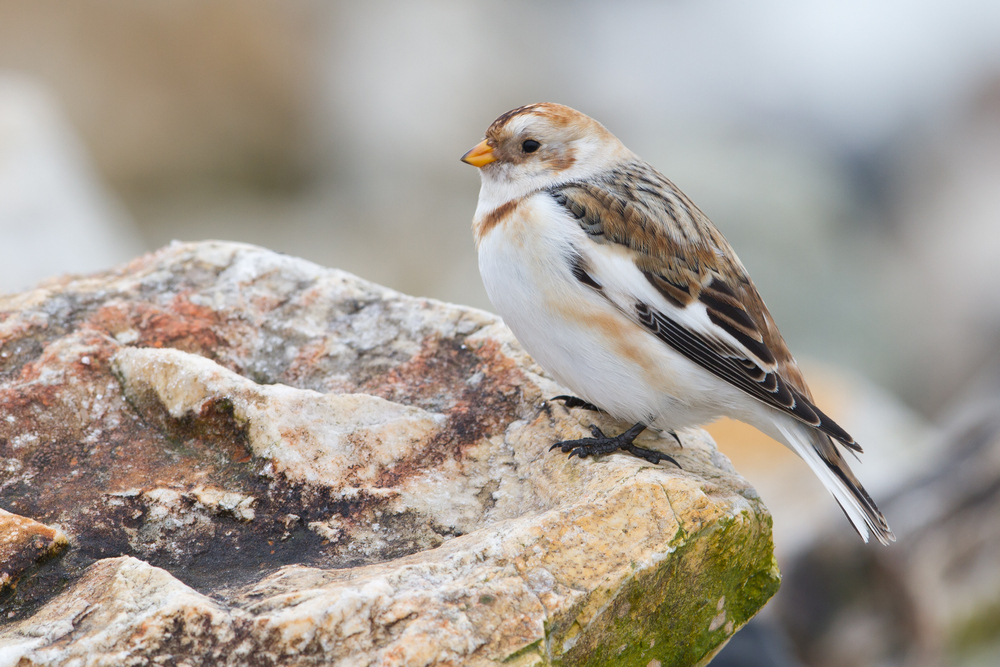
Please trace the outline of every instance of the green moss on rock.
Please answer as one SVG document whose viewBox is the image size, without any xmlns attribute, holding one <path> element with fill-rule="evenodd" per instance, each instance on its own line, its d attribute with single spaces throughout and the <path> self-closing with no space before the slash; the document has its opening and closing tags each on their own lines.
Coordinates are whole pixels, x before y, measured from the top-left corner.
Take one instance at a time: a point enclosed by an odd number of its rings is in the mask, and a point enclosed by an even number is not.
<svg viewBox="0 0 1000 667">
<path fill-rule="evenodd" d="M 655 659 L 664 667 L 697 665 L 709 658 L 776 593 L 780 584 L 780 576 L 774 559 L 770 516 L 764 510 L 758 514 L 744 512 L 738 519 L 729 518 L 685 538 L 659 566 L 641 570 L 591 622 L 587 631 L 566 642 L 569 628 L 551 633 L 549 643 L 553 665 L 645 667 Z"/>
</svg>

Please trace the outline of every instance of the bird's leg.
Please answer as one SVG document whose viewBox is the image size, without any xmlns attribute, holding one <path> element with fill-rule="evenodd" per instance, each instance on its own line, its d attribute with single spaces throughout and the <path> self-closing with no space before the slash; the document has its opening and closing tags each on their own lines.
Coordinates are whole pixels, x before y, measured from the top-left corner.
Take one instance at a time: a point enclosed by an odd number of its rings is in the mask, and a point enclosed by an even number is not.
<svg viewBox="0 0 1000 667">
<path fill-rule="evenodd" d="M 570 408 L 580 408 L 591 411 L 597 412 L 601 412 L 600 408 L 593 404 L 574 396 L 564 395 L 554 396 L 551 400 L 554 401 L 559 400 L 564 402 L 565 407 Z"/>
<path fill-rule="evenodd" d="M 591 427 L 591 431 L 594 437 L 557 442 L 550 449 L 560 448 L 562 452 L 569 453 L 570 458 L 577 456 L 584 458 L 590 455 L 602 455 L 621 449 L 626 451 L 653 464 L 657 464 L 663 460 L 669 461 L 680 468 L 679 464 L 670 456 L 660 452 L 639 447 L 633 444 L 636 437 L 646 429 L 646 425 L 640 422 L 618 436 L 610 437 L 605 435 L 596 425 Z"/>
</svg>

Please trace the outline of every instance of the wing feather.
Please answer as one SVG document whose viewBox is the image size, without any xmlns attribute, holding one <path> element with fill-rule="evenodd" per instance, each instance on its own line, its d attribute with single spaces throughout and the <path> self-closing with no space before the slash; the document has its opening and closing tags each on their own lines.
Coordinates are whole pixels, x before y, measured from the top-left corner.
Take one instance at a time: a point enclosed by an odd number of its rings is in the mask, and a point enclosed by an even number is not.
<svg viewBox="0 0 1000 667">
<path fill-rule="evenodd" d="M 596 179 L 556 186 L 547 192 L 574 219 L 594 243 L 626 249 L 630 259 L 662 301 L 658 304 L 635 289 L 629 298 L 616 298 L 605 289 L 599 291 L 623 312 L 681 354 L 756 399 L 778 409 L 823 432 L 855 451 L 862 451 L 849 434 L 814 405 L 808 387 L 756 289 L 731 247 L 703 213 L 674 185 L 644 162 L 633 162 L 618 166 Z"/>
</svg>

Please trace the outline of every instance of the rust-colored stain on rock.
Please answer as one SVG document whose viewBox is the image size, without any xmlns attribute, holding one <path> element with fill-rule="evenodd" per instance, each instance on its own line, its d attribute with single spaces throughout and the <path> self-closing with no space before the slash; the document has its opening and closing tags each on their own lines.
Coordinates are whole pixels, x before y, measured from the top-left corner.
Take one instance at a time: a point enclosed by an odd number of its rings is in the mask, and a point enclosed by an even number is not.
<svg viewBox="0 0 1000 667">
<path fill-rule="evenodd" d="M 224 335 L 228 332 L 221 314 L 207 307 L 194 304 L 187 299 L 190 293 L 177 295 L 169 302 L 163 305 L 145 302 L 120 301 L 103 306 L 87 319 L 85 326 L 93 327 L 134 345 L 160 348 L 170 347 L 207 356 L 214 356 L 218 349 L 227 345 Z"/>
<path fill-rule="evenodd" d="M 434 339 L 427 341 L 421 351 L 410 360 L 370 380 L 360 390 L 396 402 L 403 402 L 448 415 L 447 427 L 434 437 L 419 454 L 419 458 L 399 465 L 381 481 L 391 487 L 403 476 L 430 465 L 439 464 L 446 456 L 461 457 L 464 448 L 503 431 L 519 412 L 523 412 L 540 399 L 541 395 L 524 396 L 523 375 L 512 360 L 501 353 L 495 340 L 468 345 L 460 339 Z"/>
</svg>

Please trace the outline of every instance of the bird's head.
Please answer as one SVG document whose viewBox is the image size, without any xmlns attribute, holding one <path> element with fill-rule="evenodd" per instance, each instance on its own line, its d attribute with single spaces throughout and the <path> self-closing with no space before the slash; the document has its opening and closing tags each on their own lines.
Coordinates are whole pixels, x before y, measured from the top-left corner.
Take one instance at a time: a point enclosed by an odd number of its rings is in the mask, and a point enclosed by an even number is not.
<svg viewBox="0 0 1000 667">
<path fill-rule="evenodd" d="M 514 199 L 539 189 L 586 177 L 607 168 L 631 155 L 618 139 L 595 120 L 569 107 L 552 103 L 540 103 L 524 106 L 504 113 L 489 126 L 482 141 L 464 155 L 461 160 L 480 169 L 485 193 L 488 189 L 499 200 Z"/>
</svg>

